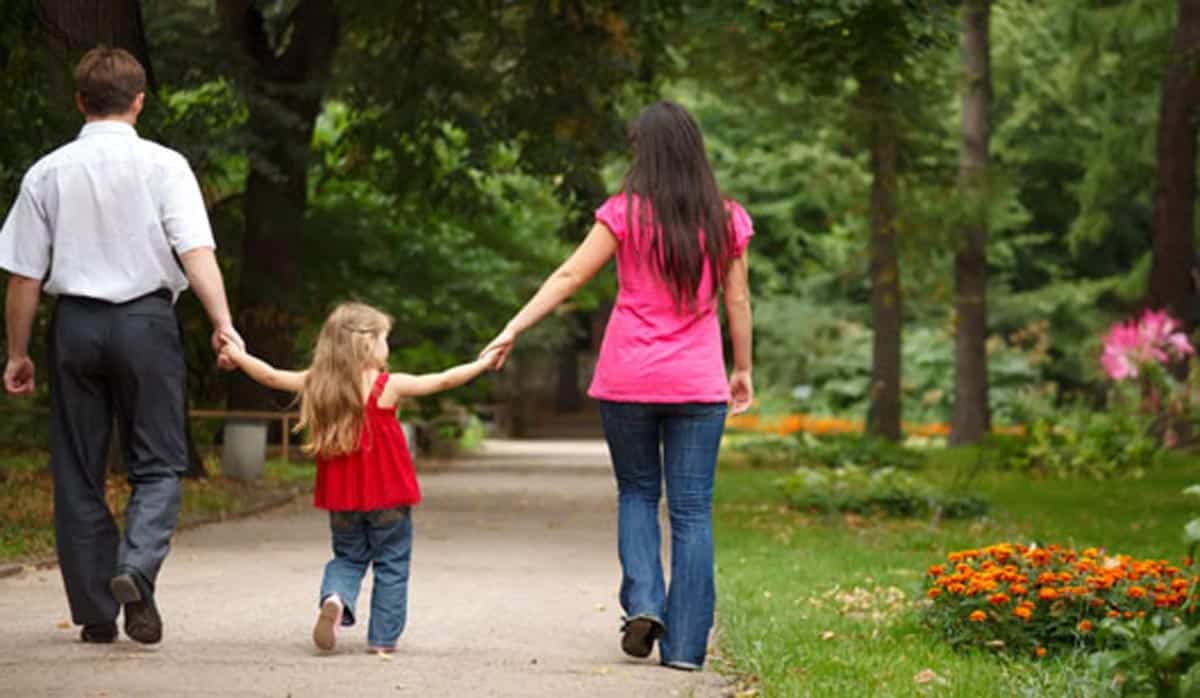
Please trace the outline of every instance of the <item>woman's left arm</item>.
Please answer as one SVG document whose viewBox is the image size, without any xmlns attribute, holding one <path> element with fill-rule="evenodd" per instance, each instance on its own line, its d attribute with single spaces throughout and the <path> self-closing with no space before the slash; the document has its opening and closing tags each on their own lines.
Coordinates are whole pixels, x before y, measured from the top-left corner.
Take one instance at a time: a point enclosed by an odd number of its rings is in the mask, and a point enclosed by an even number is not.
<svg viewBox="0 0 1200 698">
<path fill-rule="evenodd" d="M 617 239 L 604 223 L 597 222 L 579 247 L 543 284 L 537 293 L 510 321 L 502 332 L 481 352 L 481 356 L 491 350 L 501 351 L 496 368 L 503 366 L 518 335 L 536 324 L 592 278 L 612 257 L 617 249 Z"/>
</svg>

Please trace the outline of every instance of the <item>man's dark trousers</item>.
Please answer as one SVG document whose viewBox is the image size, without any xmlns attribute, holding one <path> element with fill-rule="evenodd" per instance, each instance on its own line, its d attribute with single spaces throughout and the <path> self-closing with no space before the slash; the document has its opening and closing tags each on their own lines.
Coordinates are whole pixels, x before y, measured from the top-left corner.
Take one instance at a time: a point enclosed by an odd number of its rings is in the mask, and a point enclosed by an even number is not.
<svg viewBox="0 0 1200 698">
<path fill-rule="evenodd" d="M 119 572 L 137 572 L 152 588 L 167 551 L 176 525 L 181 499 L 180 477 L 188 461 L 185 434 L 185 366 L 181 336 L 169 293 L 164 291 L 121 304 L 75 297 L 62 297 L 57 302 L 50 330 L 51 464 L 55 486 L 55 522 L 58 556 L 74 623 L 84 625 L 114 622 L 119 608 L 109 589 L 109 581 Z M 105 499 L 106 460 L 115 415 L 132 490 L 127 508 L 125 533 L 122 538 Z"/>
</svg>

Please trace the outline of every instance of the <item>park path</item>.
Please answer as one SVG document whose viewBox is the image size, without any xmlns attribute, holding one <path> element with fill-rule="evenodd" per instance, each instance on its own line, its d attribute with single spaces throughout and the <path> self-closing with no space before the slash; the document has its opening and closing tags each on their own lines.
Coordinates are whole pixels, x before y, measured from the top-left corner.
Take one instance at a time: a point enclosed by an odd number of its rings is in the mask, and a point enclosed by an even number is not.
<svg viewBox="0 0 1200 698">
<path fill-rule="evenodd" d="M 601 441 L 489 442 L 482 455 L 421 475 L 425 499 L 417 513 L 408 625 L 397 654 L 388 660 L 365 654 L 365 623 L 342 633 L 334 656 L 318 656 L 309 640 L 318 583 L 329 545 L 326 518 L 303 501 L 265 515 L 179 533 L 160 580 L 158 598 L 166 623 L 164 644 L 149 649 L 123 638 L 111 646 L 83 645 L 70 625 L 58 569 L 32 570 L 0 582 L 0 696 L 140 697 L 183 696 L 717 696 L 725 692 L 725 681 L 711 670 L 689 674 L 626 658 L 619 650 L 614 494 L 607 453 Z M 361 615 L 369 608 L 369 585 L 358 602 Z"/>
</svg>

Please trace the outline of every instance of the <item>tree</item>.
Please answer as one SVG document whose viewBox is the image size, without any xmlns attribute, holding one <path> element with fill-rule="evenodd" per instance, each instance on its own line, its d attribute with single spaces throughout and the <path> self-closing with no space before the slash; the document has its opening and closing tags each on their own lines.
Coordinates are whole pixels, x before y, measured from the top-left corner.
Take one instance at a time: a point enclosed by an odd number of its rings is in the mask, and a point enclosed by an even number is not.
<svg viewBox="0 0 1200 698">
<path fill-rule="evenodd" d="M 959 184 L 968 212 L 955 255 L 955 304 L 956 310 L 955 393 L 950 440 L 953 444 L 976 443 L 990 431 L 987 360 L 987 261 L 989 193 L 989 156 L 991 89 L 989 34 L 990 0 L 967 0 L 962 10 L 962 57 L 964 72 L 962 92 L 962 133 Z"/>
<path fill-rule="evenodd" d="M 756 4 L 757 31 L 765 29 L 765 50 L 783 64 L 801 69 L 796 79 L 833 93 L 848 79 L 857 86 L 852 99 L 852 113 L 865 142 L 871 168 L 869 266 L 873 344 L 867 427 L 871 434 L 896 441 L 901 435 L 901 353 L 903 306 L 897 237 L 897 194 L 906 120 L 919 106 L 920 99 L 905 77 L 912 77 L 913 59 L 925 49 L 944 43 L 950 35 L 950 3 L 942 0 L 765 0 Z"/>
<path fill-rule="evenodd" d="M 222 25 L 241 58 L 240 76 L 248 107 L 251 148 L 244 200 L 243 260 L 253 260 L 254 268 L 244 272 L 238 282 L 239 309 L 235 320 L 248 345 L 268 361 L 280 365 L 291 365 L 299 317 L 296 291 L 300 288 L 301 267 L 297 242 L 304 228 L 313 133 L 325 93 L 339 34 L 339 17 L 332 0 L 301 0 L 271 33 L 264 13 L 252 0 L 219 0 L 218 9 Z M 232 381 L 230 407 L 268 409 L 281 405 L 266 389 L 240 374 Z"/>
<path fill-rule="evenodd" d="M 135 56 L 146 71 L 148 89 L 154 91 L 156 84 L 139 0 L 118 0 L 102 3 L 83 3 L 70 0 L 41 0 L 39 17 L 47 42 L 48 104 L 52 113 L 71 116 L 62 120 L 73 128 L 77 116 L 72 98 L 74 91 L 69 76 L 77 58 L 83 53 L 99 45 L 123 48 Z M 190 420 L 185 420 L 184 426 L 189 458 L 184 476 L 196 478 L 207 475 L 192 436 Z M 121 434 L 118 422 L 114 421 L 113 434 L 108 455 L 109 468 L 118 472 L 124 470 L 123 453 L 125 437 Z"/>
<path fill-rule="evenodd" d="M 1196 328 L 1200 309 L 1197 295 L 1200 276 L 1197 272 L 1194 246 L 1196 193 L 1197 109 L 1200 105 L 1200 72 L 1197 61 L 1200 44 L 1200 0 L 1177 0 L 1178 16 L 1170 59 L 1162 85 L 1157 142 L 1157 168 L 1154 201 L 1154 227 L 1149 296 L 1151 306 L 1167 309 L 1190 330 Z"/>
</svg>

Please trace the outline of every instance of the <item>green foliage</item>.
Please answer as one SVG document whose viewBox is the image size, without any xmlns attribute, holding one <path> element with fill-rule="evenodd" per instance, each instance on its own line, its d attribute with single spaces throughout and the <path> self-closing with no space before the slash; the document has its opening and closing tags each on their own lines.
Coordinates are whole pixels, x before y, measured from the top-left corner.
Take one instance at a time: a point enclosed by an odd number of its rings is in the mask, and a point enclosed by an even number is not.
<svg viewBox="0 0 1200 698">
<path fill-rule="evenodd" d="M 1141 476 L 1146 468 L 1155 466 L 1161 459 L 1163 452 L 1161 441 L 1152 434 L 1149 421 L 1145 416 L 1119 409 L 1096 411 L 1081 406 L 1060 412 L 1058 417 L 1040 417 L 1030 425 L 1027 437 L 1005 455 L 1004 465 L 1019 471 L 1054 477 L 1086 477 L 1097 478 Z"/>
<path fill-rule="evenodd" d="M 1105 679 L 1105 695 L 1122 696 L 1154 695 L 1163 698 L 1182 698 L 1200 696 L 1200 626 L 1175 620 L 1165 614 L 1153 614 L 1133 621 L 1108 620 L 1101 624 L 1098 635 L 1104 646 L 1113 648 L 1093 654 L 1089 660 L 1092 670 Z"/>
<path fill-rule="evenodd" d="M 870 379 L 871 330 L 857 319 L 861 311 L 843 304 L 819 304 L 802 297 L 774 297 L 756 304 L 757 367 L 760 374 L 767 376 L 764 384 L 790 390 L 800 411 L 816 414 L 859 415 L 865 413 Z M 949 418 L 953 395 L 953 339 L 950 328 L 923 326 L 908 327 L 902 344 L 904 414 L 907 420 L 917 423 L 944 422 Z M 989 343 L 989 397 L 997 423 L 1011 423 L 1023 417 L 1029 389 L 1043 379 L 1039 364 L 1044 360 L 1045 350 L 1035 328 L 1024 332 L 1014 343 L 995 338 Z"/>
<path fill-rule="evenodd" d="M 915 517 L 937 512 L 944 518 L 971 518 L 987 513 L 987 504 L 982 499 L 969 495 L 948 495 L 939 491 L 917 475 L 890 467 L 871 470 L 854 465 L 845 465 L 836 469 L 801 467 L 793 474 L 780 480 L 779 484 L 791 506 L 802 511 L 846 512 L 867 515 L 880 513 L 900 517 Z"/>
<path fill-rule="evenodd" d="M 1188 522 L 1184 528 L 1184 538 L 1193 567 L 1192 583 L 1185 608 L 1160 611 L 1133 619 L 1110 619 L 1101 624 L 1098 635 L 1101 650 L 1089 658 L 1090 667 L 1103 679 L 1108 694 L 1122 696 L 1154 694 L 1162 698 L 1200 696 L 1200 616 L 1197 612 L 1197 603 L 1200 598 L 1195 585 L 1194 562 L 1200 538 L 1200 517 Z M 1200 486 L 1191 485 L 1183 493 L 1192 496 L 1200 495 Z"/>
</svg>

